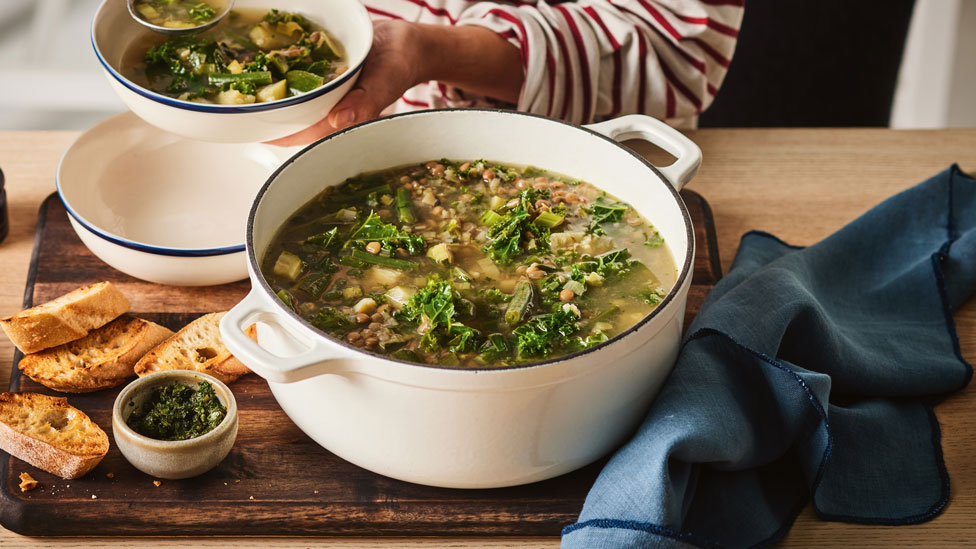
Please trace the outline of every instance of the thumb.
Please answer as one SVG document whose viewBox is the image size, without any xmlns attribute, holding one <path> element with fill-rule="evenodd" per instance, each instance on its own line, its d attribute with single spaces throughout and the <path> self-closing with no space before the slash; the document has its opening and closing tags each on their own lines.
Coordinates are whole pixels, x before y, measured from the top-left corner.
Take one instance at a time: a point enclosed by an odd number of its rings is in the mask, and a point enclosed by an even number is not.
<svg viewBox="0 0 976 549">
<path fill-rule="evenodd" d="M 283 147 L 308 144 L 320 138 L 357 123 L 375 118 L 385 106 L 376 106 L 370 93 L 365 89 L 357 85 L 344 96 L 328 115 L 315 124 L 294 134 L 268 142 L 266 143 Z"/>
<path fill-rule="evenodd" d="M 357 86 L 347 93 L 343 98 L 332 110 L 328 116 L 328 120 L 335 129 L 339 130 L 359 122 L 363 122 L 378 117 L 384 108 L 396 100 L 396 95 L 388 87 L 386 83 L 372 83 L 365 73 Z"/>
<path fill-rule="evenodd" d="M 371 119 L 378 116 L 383 107 L 376 105 L 371 92 L 361 85 L 357 85 L 345 95 L 341 101 L 334 107 L 328 116 L 329 123 L 337 130 L 345 128 L 359 122 Z"/>
<path fill-rule="evenodd" d="M 305 145 L 334 132 L 358 123 L 376 118 L 387 105 L 394 102 L 399 95 L 385 89 L 388 87 L 381 82 L 377 86 L 365 87 L 370 85 L 370 78 L 365 74 L 360 77 L 360 82 L 342 98 L 326 117 L 310 127 L 289 136 L 266 142 L 273 145 L 286 146 Z M 394 95 L 387 100 L 388 93 Z"/>
<path fill-rule="evenodd" d="M 337 130 L 378 117 L 383 109 L 395 102 L 409 85 L 401 85 L 399 71 L 389 65 L 392 61 L 381 55 L 368 57 L 356 84 L 331 111 L 327 118 L 330 124 Z"/>
</svg>

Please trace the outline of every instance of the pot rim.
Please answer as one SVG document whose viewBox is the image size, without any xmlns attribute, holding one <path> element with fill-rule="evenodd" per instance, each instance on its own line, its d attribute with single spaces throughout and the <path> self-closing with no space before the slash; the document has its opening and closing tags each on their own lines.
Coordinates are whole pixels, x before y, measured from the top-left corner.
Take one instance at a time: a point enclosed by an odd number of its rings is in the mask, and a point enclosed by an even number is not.
<svg viewBox="0 0 976 549">
<path fill-rule="evenodd" d="M 370 358 L 384 360 L 409 366 L 440 370 L 482 373 L 524 370 L 566 362 L 602 350 L 634 333 L 667 310 L 690 279 L 694 258 L 694 231 L 689 211 L 674 185 L 653 165 L 643 157 L 610 137 L 589 128 L 535 114 L 490 108 L 441 108 L 393 114 L 356 124 L 328 135 L 308 145 L 280 165 L 268 178 L 256 194 L 247 218 L 245 243 L 253 292 L 255 279 L 265 295 L 270 297 L 275 307 L 301 326 L 332 343 Z M 562 356 L 524 364 L 478 368 L 463 368 L 405 361 L 386 355 L 364 350 L 318 329 L 273 297 L 274 293 L 262 274 L 254 249 L 254 220 L 265 195 L 282 171 L 304 155 L 327 141 L 364 126 L 382 123 L 391 119 L 415 116 L 436 116 L 440 113 L 479 112 L 504 116 L 527 117 L 562 125 L 569 129 L 588 133 L 624 150 L 647 167 L 668 190 L 678 207 L 684 223 L 688 243 L 684 262 L 672 287 L 658 306 L 634 325 L 606 341 L 592 347 Z"/>
</svg>

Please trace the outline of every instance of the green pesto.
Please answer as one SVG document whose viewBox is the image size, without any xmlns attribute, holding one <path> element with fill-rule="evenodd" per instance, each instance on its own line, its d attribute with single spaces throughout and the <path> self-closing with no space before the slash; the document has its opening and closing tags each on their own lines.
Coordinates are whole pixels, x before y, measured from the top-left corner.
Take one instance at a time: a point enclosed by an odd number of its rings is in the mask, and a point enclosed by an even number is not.
<svg viewBox="0 0 976 549">
<path fill-rule="evenodd" d="M 211 384 L 202 380 L 196 389 L 179 383 L 156 387 L 149 398 L 129 416 L 126 422 L 128 426 L 140 434 L 154 439 L 173 441 L 194 438 L 209 432 L 222 422 L 226 414 L 226 407 L 222 405 Z"/>
</svg>

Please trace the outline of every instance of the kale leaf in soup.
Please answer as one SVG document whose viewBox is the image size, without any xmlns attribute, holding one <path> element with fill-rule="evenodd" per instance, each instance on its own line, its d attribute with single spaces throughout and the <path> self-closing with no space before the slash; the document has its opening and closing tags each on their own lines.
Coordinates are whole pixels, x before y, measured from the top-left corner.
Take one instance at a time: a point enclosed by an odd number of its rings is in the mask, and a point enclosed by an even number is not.
<svg viewBox="0 0 976 549">
<path fill-rule="evenodd" d="M 138 84 L 158 93 L 182 100 L 225 105 L 240 105 L 274 101 L 314 90 L 345 72 L 348 66 L 342 46 L 324 30 L 299 14 L 273 11 L 233 11 L 215 27 L 200 34 L 171 38 L 148 46 L 144 43 L 134 46 L 139 58 L 123 62 L 126 76 Z"/>
<path fill-rule="evenodd" d="M 318 329 L 355 346 L 406 361 L 447 366 L 483 368 L 527 363 L 562 356 L 597 345 L 630 328 L 657 307 L 675 283 L 677 271 L 670 251 L 657 229 L 630 206 L 587 183 L 534 168 L 519 168 L 483 160 L 459 161 L 440 160 L 361 175 L 329 188 L 290 217 L 275 236 L 262 261 L 262 272 L 281 301 Z"/>
</svg>

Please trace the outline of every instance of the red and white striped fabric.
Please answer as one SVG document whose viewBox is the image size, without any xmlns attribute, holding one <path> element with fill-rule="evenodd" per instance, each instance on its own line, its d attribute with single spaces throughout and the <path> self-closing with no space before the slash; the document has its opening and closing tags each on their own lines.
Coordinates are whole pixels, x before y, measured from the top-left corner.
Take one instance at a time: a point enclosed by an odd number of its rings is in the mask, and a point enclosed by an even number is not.
<svg viewBox="0 0 976 549">
<path fill-rule="evenodd" d="M 646 113 L 678 127 L 694 127 L 699 113 L 710 104 L 729 66 L 743 13 L 744 0 L 578 0 L 555 3 L 519 0 L 495 2 L 464 0 L 363 0 L 373 19 L 395 18 L 418 22 L 451 25 L 478 25 L 494 30 L 520 49 L 525 78 L 517 109 L 581 124 L 629 113 Z M 433 81 L 408 90 L 392 108 L 394 112 L 443 107 L 487 106 L 496 104 Z"/>
</svg>

